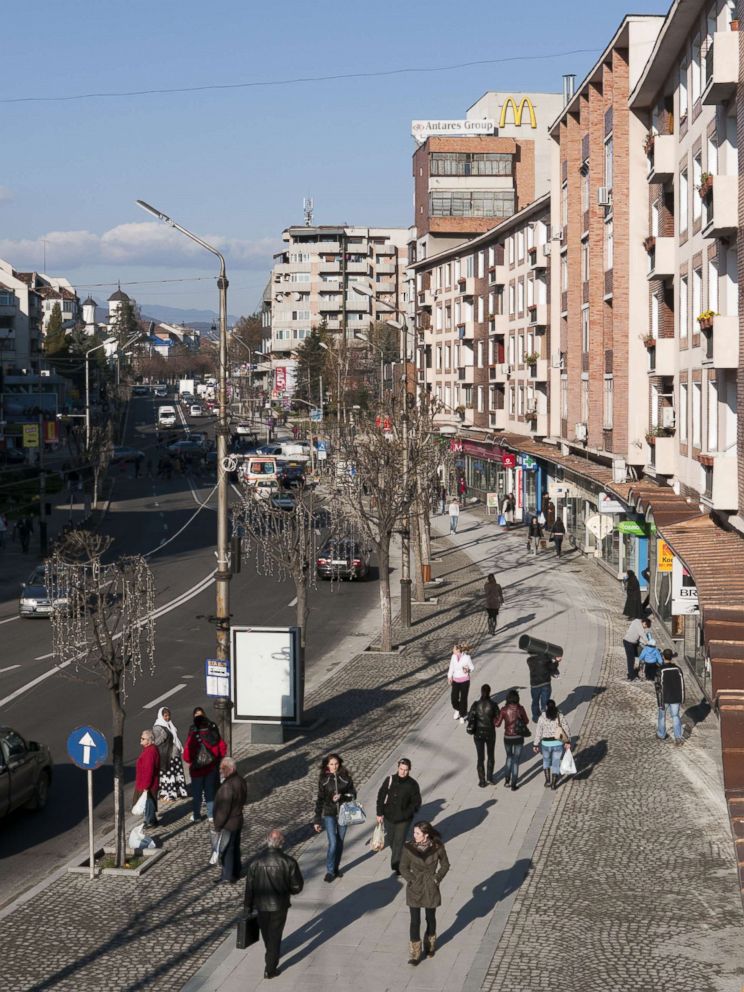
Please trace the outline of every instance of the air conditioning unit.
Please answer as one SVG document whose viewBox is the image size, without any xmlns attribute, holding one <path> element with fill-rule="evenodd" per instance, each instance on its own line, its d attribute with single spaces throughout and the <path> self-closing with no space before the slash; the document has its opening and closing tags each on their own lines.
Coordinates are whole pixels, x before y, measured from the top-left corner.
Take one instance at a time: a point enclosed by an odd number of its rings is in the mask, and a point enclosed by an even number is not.
<svg viewBox="0 0 744 992">
<path fill-rule="evenodd" d="M 560 243 L 563 241 L 563 231 L 564 230 L 560 229 L 552 236 L 551 240 L 556 241 Z"/>
<path fill-rule="evenodd" d="M 575 423 L 575 436 L 578 441 L 586 441 L 588 433 L 587 430 L 587 423 Z"/>
<path fill-rule="evenodd" d="M 563 370 L 564 368 L 564 361 L 562 353 L 558 352 L 553 355 L 551 361 L 551 366 L 558 369 Z"/>
<path fill-rule="evenodd" d="M 663 428 L 675 428 L 675 411 L 673 407 L 661 407 L 661 423 Z"/>
<path fill-rule="evenodd" d="M 547 243 L 543 245 L 543 251 L 545 257 L 550 256 L 551 252 L 551 244 Z"/>
<path fill-rule="evenodd" d="M 608 187 L 598 187 L 597 192 L 597 201 L 599 206 L 606 207 L 610 207 L 612 203 L 612 190 Z"/>
</svg>

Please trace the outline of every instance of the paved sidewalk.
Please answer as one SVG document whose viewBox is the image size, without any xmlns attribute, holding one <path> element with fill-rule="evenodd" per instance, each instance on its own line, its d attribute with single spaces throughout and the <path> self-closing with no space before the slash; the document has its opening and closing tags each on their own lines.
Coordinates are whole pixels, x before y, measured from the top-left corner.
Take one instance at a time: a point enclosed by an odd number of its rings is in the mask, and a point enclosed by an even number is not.
<svg viewBox="0 0 744 992">
<path fill-rule="evenodd" d="M 718 732 L 712 717 L 694 727 L 690 740 L 680 749 L 655 739 L 655 702 L 652 686 L 628 686 L 623 675 L 621 600 L 618 584 L 592 562 L 571 554 L 558 563 L 550 551 L 536 561 L 525 556 L 522 534 L 502 535 L 477 511 L 462 514 L 460 531 L 441 554 L 446 579 L 456 581 L 463 552 L 485 572 L 496 570 L 506 592 L 501 630 L 476 652 L 476 688 L 486 678 L 501 699 L 507 687 L 526 685 L 524 654 L 515 648 L 519 634 L 528 629 L 567 646 L 564 673 L 553 689 L 577 739 L 578 776 L 554 793 L 544 790 L 539 763 L 527 748 L 519 791 L 477 788 L 474 747 L 462 726 L 454 722 L 445 694 L 363 785 L 360 795 L 371 815 L 377 787 L 400 753 L 410 756 L 426 802 L 420 814 L 435 821 L 446 842 L 452 869 L 442 885 L 443 907 L 438 913 L 440 948 L 434 961 L 412 968 L 406 964 L 408 918 L 402 884 L 389 875 L 388 855 L 369 852 L 370 826 L 348 830 L 343 879 L 323 884 L 325 842 L 320 838 L 304 846 L 299 858 L 307 883 L 290 912 L 283 948 L 283 974 L 270 986 L 278 991 L 324 989 L 340 981 L 369 992 L 417 989 L 507 990 L 605 992 L 630 990 L 740 990 L 744 973 L 742 912 L 718 762 Z M 232 933 L 182 992 L 229 992 L 264 988 L 262 947 L 236 952 Z"/>
</svg>

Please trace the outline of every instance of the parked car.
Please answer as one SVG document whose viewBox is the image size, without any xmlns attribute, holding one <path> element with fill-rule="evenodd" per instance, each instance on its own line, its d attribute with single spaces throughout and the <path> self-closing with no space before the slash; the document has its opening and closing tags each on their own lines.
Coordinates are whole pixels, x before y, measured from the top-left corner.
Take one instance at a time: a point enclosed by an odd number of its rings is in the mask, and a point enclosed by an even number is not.
<svg viewBox="0 0 744 992">
<path fill-rule="evenodd" d="M 111 459 L 111 464 L 142 462 L 146 455 L 140 450 L 122 446 L 113 447 Z"/>
<path fill-rule="evenodd" d="M 265 444 L 257 448 L 257 453 L 263 455 L 282 456 L 282 449 L 281 445 L 273 444 Z"/>
<path fill-rule="evenodd" d="M 335 537 L 328 540 L 321 549 L 318 555 L 316 563 L 316 570 L 319 577 L 329 579 L 365 579 L 369 575 L 370 567 L 370 558 L 369 553 L 359 542 L 349 538 L 341 538 Z"/>
<path fill-rule="evenodd" d="M 196 418 L 204 416 L 204 411 L 201 404 L 190 404 L 189 411 L 190 416 Z"/>
<path fill-rule="evenodd" d="M 24 452 L 21 450 L 13 448 L 8 448 L 6 449 L 0 449 L 0 465 L 20 465 L 26 463 L 26 458 Z"/>
<path fill-rule="evenodd" d="M 52 757 L 48 747 L 33 741 L 26 741 L 18 732 L 7 726 L 0 726 L 0 818 L 21 807 L 31 810 L 42 810 L 46 804 L 52 777 Z"/>
</svg>

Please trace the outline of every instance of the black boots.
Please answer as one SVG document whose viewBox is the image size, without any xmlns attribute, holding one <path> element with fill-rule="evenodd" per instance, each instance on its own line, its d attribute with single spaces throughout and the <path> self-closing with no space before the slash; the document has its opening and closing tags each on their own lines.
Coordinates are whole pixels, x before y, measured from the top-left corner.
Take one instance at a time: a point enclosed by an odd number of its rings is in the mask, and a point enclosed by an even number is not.
<svg viewBox="0 0 744 992">
<path fill-rule="evenodd" d="M 550 786 L 552 790 L 556 790 L 560 776 L 559 774 L 553 774 L 551 777 L 551 782 Z"/>
<path fill-rule="evenodd" d="M 545 778 L 544 788 L 548 788 L 551 786 L 551 774 L 550 769 L 543 769 Z"/>
</svg>

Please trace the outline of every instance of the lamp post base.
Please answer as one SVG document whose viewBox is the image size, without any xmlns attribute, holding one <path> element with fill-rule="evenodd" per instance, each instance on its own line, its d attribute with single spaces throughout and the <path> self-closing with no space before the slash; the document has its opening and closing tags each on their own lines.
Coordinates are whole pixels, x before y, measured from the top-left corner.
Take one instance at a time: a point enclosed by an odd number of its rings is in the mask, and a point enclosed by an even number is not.
<svg viewBox="0 0 744 992">
<path fill-rule="evenodd" d="M 217 697 L 214 701 L 213 706 L 216 716 L 216 720 L 221 736 L 225 742 L 228 755 L 232 755 L 232 727 L 231 712 L 233 705 L 232 701 L 227 697 Z"/>
<path fill-rule="evenodd" d="M 400 579 L 400 623 L 402 627 L 407 628 L 411 627 L 411 598 L 412 581 L 410 578 Z"/>
</svg>

